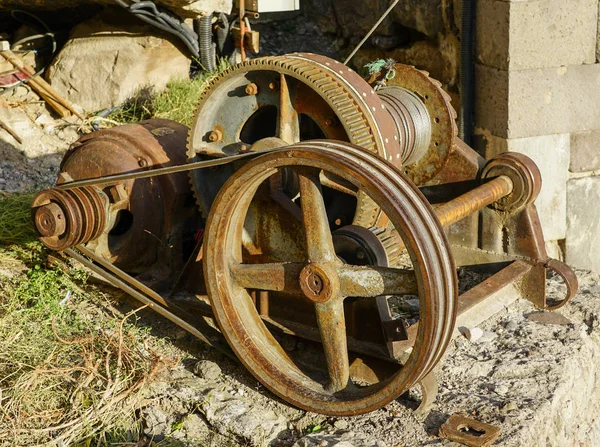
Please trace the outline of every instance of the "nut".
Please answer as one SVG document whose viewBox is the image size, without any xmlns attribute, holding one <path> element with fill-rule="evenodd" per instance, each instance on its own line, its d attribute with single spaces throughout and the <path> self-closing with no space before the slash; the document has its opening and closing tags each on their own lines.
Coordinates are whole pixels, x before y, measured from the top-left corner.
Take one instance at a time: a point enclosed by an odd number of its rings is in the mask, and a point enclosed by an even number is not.
<svg viewBox="0 0 600 447">
<path fill-rule="evenodd" d="M 212 142 L 218 142 L 222 140 L 223 136 L 221 131 L 217 129 L 216 129 L 211 132 L 210 133 L 208 139 Z"/>
<path fill-rule="evenodd" d="M 257 94 L 258 92 L 258 87 L 255 83 L 251 83 L 246 86 L 245 91 L 248 95 L 252 95 L 253 96 Z"/>
</svg>

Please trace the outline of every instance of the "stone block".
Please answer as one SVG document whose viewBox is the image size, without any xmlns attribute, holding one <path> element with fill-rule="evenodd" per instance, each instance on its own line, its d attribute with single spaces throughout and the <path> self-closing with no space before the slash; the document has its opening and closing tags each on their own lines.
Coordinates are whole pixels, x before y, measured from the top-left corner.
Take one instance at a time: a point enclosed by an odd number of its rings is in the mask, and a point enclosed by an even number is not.
<svg viewBox="0 0 600 447">
<path fill-rule="evenodd" d="M 600 271 L 600 222 L 597 205 L 600 201 L 600 177 L 595 176 L 568 180 L 567 186 L 567 235 L 565 243 L 565 254 L 566 262 L 572 267 L 596 271 Z"/>
<path fill-rule="evenodd" d="M 492 134 L 506 138 L 508 131 L 507 125 L 509 116 L 508 98 L 509 96 L 509 72 L 481 65 L 476 65 L 475 70 L 475 123 L 477 127 L 483 128 L 489 130 Z"/>
<path fill-rule="evenodd" d="M 171 79 L 189 78 L 190 58 L 178 48 L 179 42 L 168 40 L 173 38 L 160 34 L 157 29 L 138 21 L 134 22 L 119 9 L 107 9 L 100 15 L 75 27 L 72 31 L 70 39 L 48 67 L 46 75 L 51 85 L 71 101 L 90 113 L 121 104 L 143 89 L 163 90 Z"/>
<path fill-rule="evenodd" d="M 598 0 L 539 0 L 517 1 L 482 0 L 479 4 L 477 14 L 477 49 L 479 62 L 491 67 L 508 70 L 516 70 L 553 67 L 569 65 L 593 64 L 596 59 L 596 41 L 598 14 Z"/>
<path fill-rule="evenodd" d="M 506 70 L 508 69 L 510 59 L 509 54 L 510 32 L 510 10 L 511 4 L 507 2 L 492 0 L 482 0 L 477 2 L 476 21 L 476 41 L 477 61 L 486 66 Z"/>
<path fill-rule="evenodd" d="M 495 135 L 505 138 L 521 138 L 545 135 L 587 131 L 597 129 L 600 123 L 600 64 L 528 70 L 507 71 L 481 66 L 476 68 L 476 125 L 481 128 L 488 129 Z"/>
<path fill-rule="evenodd" d="M 596 131 L 579 132 L 571 134 L 571 155 L 570 172 L 583 172 L 587 171 L 600 170 L 600 130 L 594 130 Z"/>
<path fill-rule="evenodd" d="M 485 155 L 488 159 L 507 151 L 522 153 L 528 156 L 537 164 L 542 176 L 542 189 L 535 203 L 539 214 L 545 239 L 549 241 L 564 239 L 566 235 L 567 204 L 566 189 L 570 156 L 570 136 L 566 134 L 552 135 L 509 140 L 489 135 L 482 136 L 486 142 Z"/>
</svg>

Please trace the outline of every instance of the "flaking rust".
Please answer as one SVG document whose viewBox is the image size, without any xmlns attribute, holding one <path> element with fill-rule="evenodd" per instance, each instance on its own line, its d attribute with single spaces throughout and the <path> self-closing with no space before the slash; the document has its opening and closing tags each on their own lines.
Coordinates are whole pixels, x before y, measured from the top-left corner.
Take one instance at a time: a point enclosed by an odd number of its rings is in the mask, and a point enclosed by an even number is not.
<svg viewBox="0 0 600 447">
<path fill-rule="evenodd" d="M 497 439 L 502 431 L 499 428 L 489 424 L 483 423 L 467 416 L 459 414 L 456 414 L 451 416 L 447 422 L 440 427 L 439 432 L 439 437 L 451 440 L 470 447 L 487 447 L 493 444 Z"/>
<path fill-rule="evenodd" d="M 540 309 L 553 310 L 566 304 L 577 292 L 577 278 L 566 264 L 549 258 L 535 205 L 542 179 L 536 165 L 522 154 L 506 153 L 487 161 L 456 137 L 456 115 L 439 83 L 415 68 L 394 64 L 395 77 L 373 75 L 371 84 L 343 64 L 320 55 L 300 54 L 254 59 L 228 69 L 212 81 L 201 97 L 192 129 L 171 121 L 157 120 L 107 129 L 81 138 L 65 155 L 57 187 L 39 193 L 32 204 L 32 215 L 42 243 L 54 250 L 62 251 L 210 345 L 240 360 L 266 387 L 294 406 L 329 415 L 355 415 L 378 409 L 419 383 L 425 395 L 417 415 L 424 417 L 435 398 L 438 386 L 434 371 L 446 352 L 457 322 L 471 328 L 492 314 L 492 301 L 507 290 L 529 300 Z M 492 275 L 459 296 L 456 268 L 472 265 Z M 565 298 L 549 299 L 546 295 L 546 271 L 558 272 L 568 287 Z M 493 430 L 462 419 L 463 428 L 452 424 L 441 432 L 466 436 L 465 427 L 480 431 L 477 447 Z M 399 314 L 390 302 L 419 301 L 416 310 Z"/>
</svg>

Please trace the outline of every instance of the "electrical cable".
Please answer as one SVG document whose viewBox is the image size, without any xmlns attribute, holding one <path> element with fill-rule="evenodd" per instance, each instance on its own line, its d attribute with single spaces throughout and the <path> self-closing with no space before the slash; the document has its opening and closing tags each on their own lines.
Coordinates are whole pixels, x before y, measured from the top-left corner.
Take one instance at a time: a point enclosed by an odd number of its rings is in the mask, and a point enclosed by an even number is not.
<svg viewBox="0 0 600 447">
<path fill-rule="evenodd" d="M 41 27 L 45 29 L 46 33 L 29 36 L 19 40 L 11 45 L 11 51 L 17 46 L 41 38 L 47 37 L 51 39 L 52 43 L 52 50 L 50 55 L 50 59 L 55 53 L 57 48 L 56 41 L 54 34 L 47 24 L 41 19 L 35 15 L 26 11 L 20 10 L 11 10 L 11 16 L 16 20 L 27 25 L 36 26 L 18 17 L 19 14 L 28 16 L 34 19 Z M 2 91 L 0 91 L 0 95 L 3 95 L 14 90 L 21 85 L 28 83 L 29 80 L 41 75 L 45 72 L 46 66 L 32 75 L 13 84 L 7 87 L 3 87 Z"/>
<path fill-rule="evenodd" d="M 171 13 L 166 10 L 159 10 L 157 6 L 152 1 L 146 0 L 145 1 L 133 0 L 130 5 L 124 0 L 114 0 L 118 5 L 124 8 L 137 17 L 147 23 L 175 36 L 181 40 L 195 58 L 200 58 L 200 49 L 198 41 L 198 35 L 184 23 L 177 18 Z"/>
</svg>

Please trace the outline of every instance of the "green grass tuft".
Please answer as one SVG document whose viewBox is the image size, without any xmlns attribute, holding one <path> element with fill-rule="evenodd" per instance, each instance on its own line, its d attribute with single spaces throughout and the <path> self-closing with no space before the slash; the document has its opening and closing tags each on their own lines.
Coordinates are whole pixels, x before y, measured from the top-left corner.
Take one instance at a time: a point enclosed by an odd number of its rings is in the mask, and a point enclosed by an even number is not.
<svg viewBox="0 0 600 447">
<path fill-rule="evenodd" d="M 36 239 L 29 212 L 32 195 L 11 195 L 0 198 L 0 446 L 35 445 L 89 445 L 108 446 L 115 442 L 139 440 L 140 422 L 135 413 L 136 397 L 146 382 L 150 380 L 165 363 L 173 361 L 155 353 L 162 343 L 149 337 L 149 329 L 135 326 L 135 312 L 125 316 L 115 308 L 107 295 L 100 289 L 87 283 L 88 275 L 86 271 L 60 263 L 47 266 L 46 251 Z"/>
<path fill-rule="evenodd" d="M 211 79 L 230 65 L 222 59 L 216 72 L 201 74 L 192 79 L 182 80 L 174 80 L 169 83 L 164 91 L 157 93 L 152 92 L 152 90 L 144 89 L 127 102 L 118 110 L 109 115 L 108 119 L 118 123 L 135 123 L 145 120 L 155 118 L 174 120 L 187 126 L 191 126 L 194 114 L 201 94 L 206 88 Z"/>
</svg>

